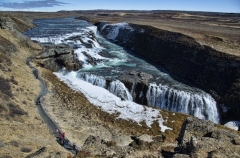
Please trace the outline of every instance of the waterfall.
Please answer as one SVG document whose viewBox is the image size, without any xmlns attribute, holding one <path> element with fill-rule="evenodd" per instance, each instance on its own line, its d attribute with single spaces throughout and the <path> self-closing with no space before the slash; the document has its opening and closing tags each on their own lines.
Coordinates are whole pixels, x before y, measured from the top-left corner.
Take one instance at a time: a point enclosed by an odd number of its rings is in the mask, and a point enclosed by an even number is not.
<svg viewBox="0 0 240 158">
<path fill-rule="evenodd" d="M 133 99 L 134 100 L 136 96 L 135 90 L 136 86 L 136 85 L 135 81 L 132 85 L 132 87 L 130 93 Z"/>
<path fill-rule="evenodd" d="M 160 85 L 162 84 L 156 85 L 155 83 L 151 83 L 149 86 L 146 96 L 147 96 L 147 100 L 149 105 L 151 105 L 164 109 L 171 111 L 179 112 L 188 114 L 194 116 L 195 116 L 201 119 L 204 119 L 212 121 L 216 123 L 219 123 L 219 116 L 216 103 L 214 99 L 209 95 L 205 93 L 193 93 L 195 94 L 185 91 L 177 90 L 172 88 L 165 85 Z"/>
<path fill-rule="evenodd" d="M 78 76 L 78 78 L 85 81 L 97 86 L 101 87 L 106 88 L 106 81 L 104 77 L 95 75 L 94 74 L 86 73 L 79 73 Z"/>
<path fill-rule="evenodd" d="M 131 95 L 128 90 L 123 83 L 118 80 L 114 81 L 112 81 L 109 86 L 108 89 L 110 92 L 121 98 L 125 100 L 133 101 L 133 99 Z"/>
<path fill-rule="evenodd" d="M 97 86 L 104 88 L 109 90 L 109 92 L 125 100 L 133 101 L 133 99 L 130 93 L 123 83 L 118 80 L 110 82 L 109 86 L 107 86 L 106 79 L 104 77 L 88 73 L 78 73 L 78 78 L 85 81 Z"/>
</svg>

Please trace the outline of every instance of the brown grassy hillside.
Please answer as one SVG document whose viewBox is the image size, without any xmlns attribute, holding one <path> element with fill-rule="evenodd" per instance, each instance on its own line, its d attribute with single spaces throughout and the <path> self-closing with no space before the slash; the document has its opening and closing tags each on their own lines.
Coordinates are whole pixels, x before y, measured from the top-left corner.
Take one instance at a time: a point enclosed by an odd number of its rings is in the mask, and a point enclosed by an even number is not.
<svg viewBox="0 0 240 158">
<path fill-rule="evenodd" d="M 50 132 L 48 128 L 39 115 L 35 105 L 34 100 L 40 91 L 39 82 L 34 77 L 30 69 L 26 64 L 27 57 L 38 54 L 41 49 L 42 48 L 33 43 L 19 33 L 17 33 L 17 30 L 23 31 L 33 24 L 24 22 L 23 20 L 16 16 L 6 16 L 16 23 L 13 24 L 17 26 L 16 30 L 0 29 L 0 131 L 1 135 L 0 140 L 0 157 L 25 157 L 40 150 L 39 156 L 44 157 L 58 155 L 62 157 L 67 157 L 68 152 L 56 143 L 54 136 Z M 0 16 L 1 19 L 4 16 Z"/>
</svg>

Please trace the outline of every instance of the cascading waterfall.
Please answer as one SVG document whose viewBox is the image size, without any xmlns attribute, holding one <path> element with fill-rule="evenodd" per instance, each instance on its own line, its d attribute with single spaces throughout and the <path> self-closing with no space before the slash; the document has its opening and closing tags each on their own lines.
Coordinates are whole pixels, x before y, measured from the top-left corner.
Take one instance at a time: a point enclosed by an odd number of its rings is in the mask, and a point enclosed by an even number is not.
<svg viewBox="0 0 240 158">
<path fill-rule="evenodd" d="M 85 81 L 97 86 L 107 89 L 113 94 L 125 100 L 133 101 L 133 99 L 131 95 L 128 90 L 123 83 L 118 80 L 110 82 L 110 83 L 107 88 L 106 79 L 104 77 L 88 73 L 78 73 L 78 78 Z"/>
<path fill-rule="evenodd" d="M 133 99 L 131 95 L 128 90 L 123 83 L 118 80 L 114 81 L 112 81 L 109 86 L 108 89 L 110 92 L 121 98 L 125 100 L 133 101 Z"/>
<path fill-rule="evenodd" d="M 203 119 L 210 120 L 216 123 L 219 123 L 219 116 L 217 108 L 216 103 L 213 98 L 209 95 L 205 93 L 197 94 L 199 93 L 191 93 L 174 89 L 165 85 L 151 83 L 148 90 L 146 95 L 147 95 L 148 104 L 154 106 L 165 109 L 171 111 L 179 112 L 184 113 L 198 117 L 198 118 Z"/>
<path fill-rule="evenodd" d="M 132 86 L 130 93 L 133 99 L 134 100 L 136 96 L 135 92 L 136 84 L 137 83 L 133 83 Z"/>
<path fill-rule="evenodd" d="M 98 76 L 93 74 L 87 73 L 79 73 L 78 76 L 79 79 L 86 81 L 94 85 L 101 87 L 106 88 L 106 81 L 104 77 Z"/>
</svg>

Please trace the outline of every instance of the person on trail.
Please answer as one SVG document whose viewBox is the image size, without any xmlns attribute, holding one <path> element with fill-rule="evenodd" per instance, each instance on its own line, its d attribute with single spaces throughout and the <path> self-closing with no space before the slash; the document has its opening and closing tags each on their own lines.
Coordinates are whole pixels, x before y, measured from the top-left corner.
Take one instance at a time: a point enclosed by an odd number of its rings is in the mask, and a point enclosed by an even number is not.
<svg viewBox="0 0 240 158">
<path fill-rule="evenodd" d="M 56 135 L 57 133 L 60 137 L 61 133 L 59 129 L 58 129 L 56 129 Z"/>
<path fill-rule="evenodd" d="M 55 133 L 57 138 L 59 138 L 61 134 L 62 133 L 58 130 L 60 129 L 56 129 L 56 132 Z"/>
<path fill-rule="evenodd" d="M 69 140 L 68 139 L 64 139 L 63 146 L 66 148 L 69 142 Z"/>
<path fill-rule="evenodd" d="M 64 145 L 65 137 L 65 132 L 64 132 L 60 135 L 60 139 L 59 140 L 61 145 Z"/>
</svg>

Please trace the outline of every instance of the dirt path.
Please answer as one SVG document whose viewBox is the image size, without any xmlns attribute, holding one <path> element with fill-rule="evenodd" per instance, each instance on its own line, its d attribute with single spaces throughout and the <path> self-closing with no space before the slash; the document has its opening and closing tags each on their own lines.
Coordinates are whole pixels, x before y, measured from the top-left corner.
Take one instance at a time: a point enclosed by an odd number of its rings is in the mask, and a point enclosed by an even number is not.
<svg viewBox="0 0 240 158">
<path fill-rule="evenodd" d="M 30 64 L 30 63 L 34 58 L 35 57 L 31 57 L 27 59 L 26 64 L 31 68 L 33 73 L 37 80 L 38 79 L 40 81 L 41 91 L 37 97 L 36 97 L 34 102 L 35 102 L 37 108 L 40 115 L 49 128 L 52 132 L 56 138 L 57 142 L 59 143 L 58 139 L 60 135 L 60 134 L 56 132 L 57 128 L 61 133 L 63 132 L 54 120 L 53 121 L 44 109 L 42 105 L 42 100 L 43 96 L 45 96 L 48 92 L 47 88 L 46 87 L 45 83 L 41 77 L 40 77 L 37 69 Z M 68 140 L 68 143 L 64 145 L 64 148 L 74 154 L 77 152 L 74 150 L 73 149 L 73 145 L 66 137 L 66 140 Z M 80 149 L 80 147 L 75 147 L 78 149 Z"/>
</svg>

